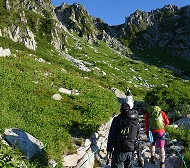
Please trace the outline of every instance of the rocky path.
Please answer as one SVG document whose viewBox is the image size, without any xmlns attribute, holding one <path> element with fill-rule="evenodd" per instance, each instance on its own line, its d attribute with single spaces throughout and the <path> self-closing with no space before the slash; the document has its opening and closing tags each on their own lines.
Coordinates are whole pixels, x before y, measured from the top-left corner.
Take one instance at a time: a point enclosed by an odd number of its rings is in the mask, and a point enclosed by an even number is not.
<svg viewBox="0 0 190 168">
<path fill-rule="evenodd" d="M 142 154 L 142 157 L 144 161 L 144 168 L 158 168 L 160 167 L 159 163 L 160 163 L 158 152 L 158 149 L 156 149 L 156 164 L 154 165 L 149 162 L 150 154 L 149 147 L 150 143 L 148 141 L 146 136 L 144 132 L 144 113 L 142 109 L 137 107 L 133 107 L 139 112 L 140 118 L 140 125 L 141 127 L 139 137 L 139 141 Z M 183 163 L 182 162 L 181 157 L 177 154 L 179 154 L 178 152 L 183 149 L 183 145 L 182 147 L 179 141 L 178 143 L 177 140 L 172 140 L 168 138 L 168 135 L 166 135 L 166 143 L 165 147 L 166 155 L 166 168 L 181 168 Z M 114 92 L 120 103 L 125 99 L 125 94 L 117 89 L 116 88 L 112 88 L 113 93 Z M 100 159 L 101 163 L 101 168 L 110 168 L 110 164 L 108 165 L 106 165 L 106 161 L 104 156 Z M 133 167 L 131 168 L 140 168 L 138 165 L 137 155 L 136 154 L 133 163 Z"/>
<path fill-rule="evenodd" d="M 99 129 L 98 131 L 92 134 L 92 136 L 85 140 L 84 146 L 78 146 L 77 149 L 77 154 L 67 155 L 63 157 L 63 161 L 65 166 L 65 168 L 110 168 L 110 162 L 108 166 L 107 164 L 106 166 L 106 156 L 107 140 L 109 131 L 112 121 L 113 117 L 108 122 L 103 124 Z M 144 102 L 141 102 L 135 101 L 134 106 L 134 108 L 138 111 L 139 115 L 140 126 L 139 143 L 142 158 L 144 161 L 144 168 L 158 168 L 160 167 L 159 163 L 160 163 L 158 152 L 158 149 L 156 149 L 156 164 L 154 165 L 149 162 L 150 154 L 149 147 L 150 143 L 148 141 L 147 137 L 144 132 L 144 111 L 145 107 Z M 169 134 L 166 134 L 166 145 L 165 143 L 166 158 L 165 162 L 166 164 L 166 168 L 182 168 L 182 164 L 185 162 L 182 162 L 182 155 L 179 154 L 183 148 L 182 143 L 177 141 L 177 140 L 169 138 Z M 125 99 L 125 94 L 117 89 L 116 88 L 112 88 L 113 93 L 115 94 L 117 98 L 120 103 Z M 132 168 L 141 168 L 139 167 L 138 166 L 138 158 L 135 150 L 134 155 L 134 159 Z M 185 164 L 184 168 L 188 168 Z M 174 125 L 169 125 L 172 126 Z"/>
</svg>

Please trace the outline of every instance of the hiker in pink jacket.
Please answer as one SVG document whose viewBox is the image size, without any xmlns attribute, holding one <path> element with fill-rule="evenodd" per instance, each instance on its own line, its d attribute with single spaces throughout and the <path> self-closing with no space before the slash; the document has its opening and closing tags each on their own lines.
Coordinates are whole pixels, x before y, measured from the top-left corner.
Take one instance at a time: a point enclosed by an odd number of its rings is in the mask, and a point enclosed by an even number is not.
<svg viewBox="0 0 190 168">
<path fill-rule="evenodd" d="M 157 148 L 158 146 L 159 151 L 160 161 L 160 168 L 165 168 L 165 152 L 164 148 L 165 144 L 165 128 L 168 124 L 169 126 L 169 121 L 167 116 L 165 112 L 161 110 L 162 109 L 158 106 L 157 102 L 153 101 L 155 102 L 151 102 L 151 106 L 147 111 L 145 117 L 145 134 L 148 136 L 149 127 L 151 129 L 153 138 L 153 142 L 150 145 L 151 160 L 150 160 L 152 164 L 155 164 L 155 144 Z M 160 113 L 160 115 L 159 117 L 154 119 L 153 117 L 153 111 L 157 111 L 156 110 Z M 161 120 L 162 125 L 156 126 L 157 123 L 159 123 L 158 120 Z M 154 120 L 156 124 L 153 123 Z M 153 119 L 149 119 L 152 117 Z M 152 125 L 151 123 L 152 121 Z"/>
</svg>

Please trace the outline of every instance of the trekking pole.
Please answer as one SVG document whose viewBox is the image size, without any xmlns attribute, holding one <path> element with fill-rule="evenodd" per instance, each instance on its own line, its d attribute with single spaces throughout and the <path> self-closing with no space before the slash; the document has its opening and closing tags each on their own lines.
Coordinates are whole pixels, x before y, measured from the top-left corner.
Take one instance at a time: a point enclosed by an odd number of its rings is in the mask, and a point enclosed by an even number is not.
<svg viewBox="0 0 190 168">
<path fill-rule="evenodd" d="M 136 148 L 137 152 L 138 162 L 139 167 L 145 168 L 144 167 L 144 160 L 143 156 L 141 143 L 140 138 L 140 127 L 139 125 L 137 140 L 137 147 L 136 145 L 137 149 Z"/>
<path fill-rule="evenodd" d="M 107 160 L 106 165 L 109 165 L 109 160 Z"/>
<path fill-rule="evenodd" d="M 140 167 L 144 168 L 144 158 L 143 157 L 140 141 L 138 147 L 139 148 L 138 151 L 138 163 Z"/>
</svg>

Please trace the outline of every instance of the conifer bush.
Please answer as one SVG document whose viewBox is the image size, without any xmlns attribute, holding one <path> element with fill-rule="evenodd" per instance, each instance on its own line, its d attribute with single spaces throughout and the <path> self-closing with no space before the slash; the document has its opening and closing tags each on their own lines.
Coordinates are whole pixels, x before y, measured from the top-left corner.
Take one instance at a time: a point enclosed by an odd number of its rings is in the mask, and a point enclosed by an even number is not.
<svg viewBox="0 0 190 168">
<path fill-rule="evenodd" d="M 147 92 L 144 99 L 145 99 L 145 103 L 146 101 L 150 106 L 150 102 L 154 100 L 157 101 L 161 108 L 166 111 L 170 111 L 174 109 L 179 109 L 180 107 L 184 107 L 181 109 L 183 113 L 186 111 L 182 110 L 183 108 L 187 107 L 188 102 L 190 102 L 190 96 L 189 92 L 190 90 L 188 86 L 181 87 L 176 83 L 172 83 L 174 84 L 169 84 L 168 87 L 162 86 L 156 87 L 153 89 Z"/>
</svg>

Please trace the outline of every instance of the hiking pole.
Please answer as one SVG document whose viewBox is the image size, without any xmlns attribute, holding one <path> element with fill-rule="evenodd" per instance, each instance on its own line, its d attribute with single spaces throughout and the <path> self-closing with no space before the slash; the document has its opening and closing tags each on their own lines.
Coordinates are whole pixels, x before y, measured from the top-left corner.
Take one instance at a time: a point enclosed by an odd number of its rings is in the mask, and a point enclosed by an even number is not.
<svg viewBox="0 0 190 168">
<path fill-rule="evenodd" d="M 106 165 L 110 164 L 109 163 L 109 160 L 107 160 Z"/>
<path fill-rule="evenodd" d="M 138 161 L 139 168 L 140 167 L 144 168 L 144 160 L 143 156 L 142 145 L 140 139 L 140 126 L 139 126 L 137 139 L 136 143 L 135 147 L 136 146 L 137 155 Z"/>
<path fill-rule="evenodd" d="M 112 156 L 112 152 L 114 151 L 110 152 L 110 154 L 108 158 L 107 157 L 106 165 L 109 165 L 109 162 Z"/>
</svg>

